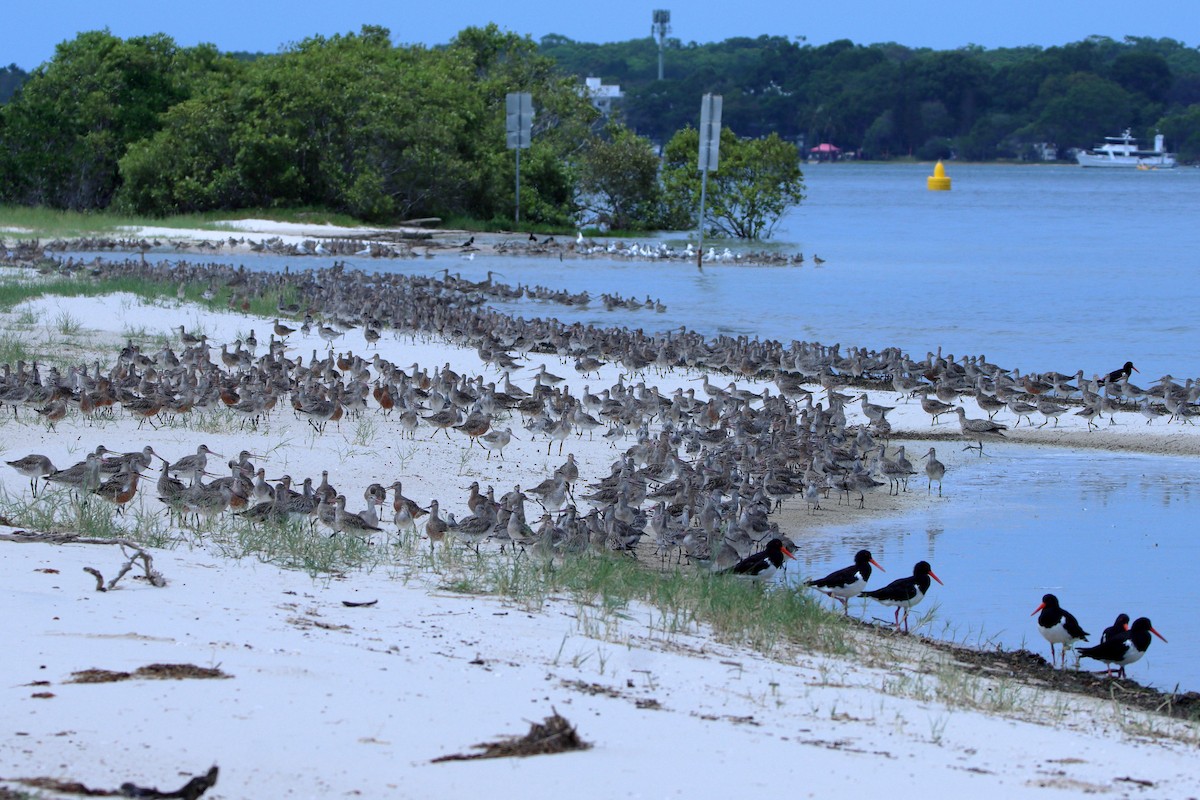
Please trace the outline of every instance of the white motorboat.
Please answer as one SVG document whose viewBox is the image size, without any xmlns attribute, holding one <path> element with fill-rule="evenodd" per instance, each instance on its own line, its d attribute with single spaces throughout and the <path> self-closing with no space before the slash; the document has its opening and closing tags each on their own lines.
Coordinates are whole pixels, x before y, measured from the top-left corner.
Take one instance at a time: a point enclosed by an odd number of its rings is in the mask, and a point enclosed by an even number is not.
<svg viewBox="0 0 1200 800">
<path fill-rule="evenodd" d="M 1121 135 L 1106 137 L 1104 142 L 1088 150 L 1078 152 L 1076 156 L 1077 162 L 1084 167 L 1152 169 L 1176 167 L 1175 155 L 1164 150 L 1164 135 L 1155 135 L 1154 150 L 1139 150 L 1137 138 L 1132 137 L 1130 129 L 1126 129 Z"/>
</svg>

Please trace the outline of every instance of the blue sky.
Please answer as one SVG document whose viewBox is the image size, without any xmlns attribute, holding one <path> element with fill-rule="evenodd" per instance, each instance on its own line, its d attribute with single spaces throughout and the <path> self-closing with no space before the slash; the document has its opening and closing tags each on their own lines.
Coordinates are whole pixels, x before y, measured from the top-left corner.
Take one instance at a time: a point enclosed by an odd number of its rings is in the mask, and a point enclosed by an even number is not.
<svg viewBox="0 0 1200 800">
<path fill-rule="evenodd" d="M 1195 47 L 1200 39 L 1199 16 L 1183 12 L 1187 3 L 1164 6 L 1131 4 L 1128 0 L 957 0 L 858 0 L 816 3 L 787 0 L 666 0 L 545 3 L 514 0 L 451 0 L 447 3 L 382 0 L 200 0 L 42 0 L 35 2 L 12 0 L 3 13 L 5 35 L 0 41 L 0 65 L 15 63 L 28 71 L 52 57 L 55 45 L 83 31 L 107 27 L 121 38 L 165 31 L 183 45 L 211 42 L 221 50 L 273 52 L 311 35 L 357 31 L 364 23 L 388 27 L 397 43 L 443 44 L 464 27 L 494 22 L 508 30 L 538 38 L 551 32 L 588 42 L 622 41 L 650 35 L 652 9 L 662 7 L 672 11 L 672 36 L 684 41 L 709 42 L 736 36 L 803 36 L 814 45 L 844 38 L 863 44 L 884 41 L 946 49 L 973 43 L 987 47 L 1065 44 L 1097 33 L 1119 39 L 1127 35 L 1175 38 Z"/>
</svg>

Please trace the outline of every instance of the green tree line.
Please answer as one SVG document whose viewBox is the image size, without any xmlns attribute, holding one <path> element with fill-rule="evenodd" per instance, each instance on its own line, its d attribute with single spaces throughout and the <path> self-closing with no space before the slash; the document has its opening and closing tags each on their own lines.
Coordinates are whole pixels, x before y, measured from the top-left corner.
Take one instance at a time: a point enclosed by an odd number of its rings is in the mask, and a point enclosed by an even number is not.
<svg viewBox="0 0 1200 800">
<path fill-rule="evenodd" d="M 490 26 L 465 28 L 446 46 L 393 45 L 387 29 L 365 25 L 358 33 L 311 37 L 276 54 L 221 53 L 214 46 L 180 47 L 166 34 L 122 39 L 106 31 L 89 31 L 59 45 L 53 58 L 27 75 L 13 65 L 0 72 L 12 98 L 0 107 L 0 202 L 79 210 L 107 209 L 152 215 L 249 208 L 318 207 L 381 223 L 419 216 L 465 216 L 501 226 L 512 222 L 514 153 L 505 148 L 504 94 L 531 91 L 536 114 L 532 147 L 522 155 L 521 205 L 524 221 L 562 228 L 589 221 L 621 229 L 691 227 L 697 180 L 693 162 L 700 95 L 710 91 L 724 95 L 723 167 L 710 180 L 710 232 L 720 235 L 766 238 L 781 213 L 804 198 L 796 143 L 828 141 L 871 157 L 1018 158 L 1038 142 L 1080 146 L 1129 126 L 1142 138 L 1159 129 L 1184 159 L 1200 158 L 1200 52 L 1169 39 L 1101 38 L 1050 48 L 915 50 L 892 44 L 856 45 L 846 40 L 816 47 L 772 35 L 705 45 L 670 43 L 665 81 L 656 81 L 657 50 L 651 38 L 596 46 L 549 35 L 540 42 Z M 621 84 L 626 94 L 617 120 L 602 120 L 579 88 L 589 74 Z"/>
<path fill-rule="evenodd" d="M 724 122 L 742 135 L 757 137 L 773 134 L 812 146 L 825 141 L 876 159 L 911 155 L 927 159 L 951 155 L 976 160 L 1023 157 L 1039 142 L 1056 143 L 1061 150 L 1085 146 L 1129 127 L 1143 139 L 1160 130 L 1185 160 L 1200 160 L 1200 52 L 1172 39 L 1095 37 L 1062 46 L 988 49 L 972 46 L 950 51 L 911 48 L 893 43 L 859 45 L 845 39 L 816 47 L 780 36 L 736 38 L 708 45 L 667 40 L 664 81 L 657 81 L 657 43 L 651 38 L 604 44 L 581 43 L 554 34 L 540 39 L 540 50 L 569 72 L 619 84 L 626 95 L 621 107 L 628 126 L 659 143 L 696 118 L 696 99 L 707 91 L 724 95 Z"/>
<path fill-rule="evenodd" d="M 521 159 L 521 207 L 525 221 L 566 228 L 582 220 L 614 229 L 693 228 L 696 152 L 688 165 L 681 143 L 666 170 L 649 140 L 616 121 L 603 121 L 575 77 L 561 70 L 531 39 L 490 27 L 464 30 L 447 47 L 393 46 L 388 30 L 367 25 L 359 33 L 307 39 L 276 55 L 221 54 L 209 44 L 185 49 L 163 34 L 123 40 L 106 31 L 92 31 L 59 45 L 52 60 L 36 69 L 0 112 L 0 202 L 77 210 L 106 209 L 153 215 L 239 209 L 318 207 L 381 223 L 423 216 L 464 216 L 503 226 L 513 220 L 515 154 L 505 147 L 505 95 L 526 90 L 536 99 L 532 145 Z M 765 239 L 784 210 L 802 199 L 803 184 L 796 145 L 777 139 L 740 138 L 725 130 L 722 141 L 727 167 L 713 179 L 711 234 Z M 676 134 L 693 151 L 699 149 L 694 128 Z"/>
<path fill-rule="evenodd" d="M 514 153 L 505 149 L 503 105 L 507 91 L 531 91 L 538 100 L 533 146 L 522 158 L 522 210 L 531 220 L 568 225 L 575 209 L 573 165 L 581 145 L 589 140 L 597 113 L 575 84 L 529 39 L 494 28 L 466 28 L 446 47 L 393 46 L 386 29 L 368 26 L 356 34 L 309 38 L 276 55 L 253 57 L 222 55 L 209 45 L 185 49 L 163 34 L 123 40 L 106 31 L 88 32 L 58 46 L 53 59 L 37 68 L 0 113 L 0 201 L 77 210 L 112 208 L 138 213 L 164 214 L 223 209 L 316 206 L 370 220 L 461 214 L 483 219 L 511 217 Z"/>
</svg>

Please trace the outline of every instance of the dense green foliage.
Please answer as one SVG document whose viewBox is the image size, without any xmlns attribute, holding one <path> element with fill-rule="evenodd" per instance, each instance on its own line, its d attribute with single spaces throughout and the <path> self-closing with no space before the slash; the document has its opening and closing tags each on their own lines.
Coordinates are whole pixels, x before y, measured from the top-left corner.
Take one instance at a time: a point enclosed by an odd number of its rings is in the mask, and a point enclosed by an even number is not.
<svg viewBox="0 0 1200 800">
<path fill-rule="evenodd" d="M 660 160 L 648 139 L 638 136 L 623 125 L 611 122 L 590 145 L 580 158 L 579 185 L 586 211 L 592 215 L 594 222 L 612 229 L 628 230 L 658 227 L 662 218 L 659 173 Z"/>
<path fill-rule="evenodd" d="M 745 239 L 769 238 L 774 227 L 787 209 L 802 202 L 804 187 L 796 146 L 774 134 L 761 138 L 739 138 L 728 127 L 722 127 L 718 169 L 708 175 L 705 218 L 707 223 L 706 233 Z M 666 146 L 662 178 L 668 203 L 668 219 L 674 228 L 692 227 L 699 204 L 702 178 L 698 171 L 699 133 L 695 128 L 686 128 L 675 135 Z"/>
<path fill-rule="evenodd" d="M 15 64 L 11 64 L 7 67 L 0 68 L 0 104 L 7 103 L 13 95 L 28 79 L 29 75 Z"/>
<path fill-rule="evenodd" d="M 464 214 L 501 221 L 513 218 L 514 153 L 505 149 L 503 104 L 508 91 L 531 91 L 535 97 L 534 145 L 522 158 L 522 211 L 528 221 L 570 225 L 576 209 L 573 162 L 597 114 L 570 77 L 560 73 L 531 40 L 490 27 L 464 29 L 447 48 L 393 47 L 387 30 L 365 26 L 359 34 L 310 38 L 277 55 L 249 59 L 220 56 L 210 48 L 180 49 L 165 35 L 123 41 L 106 32 L 86 33 L 63 45 L 0 113 L 0 201 L 72 209 L 116 208 L 142 214 L 174 214 L 222 208 L 314 206 L 373 221 L 430 215 Z"/>
<path fill-rule="evenodd" d="M 10 103 L 0 111 L 0 200 L 75 210 L 107 208 L 120 184 L 117 163 L 131 143 L 139 140 L 158 127 L 160 114 L 187 97 L 192 88 L 223 61 L 211 45 L 181 50 L 168 36 L 158 35 L 122 40 L 105 31 L 95 31 L 58 45 L 54 59 L 36 70 Z"/>
<path fill-rule="evenodd" d="M 1082 147 L 1129 127 L 1145 140 L 1158 128 L 1168 135 L 1168 144 L 1187 159 L 1200 159 L 1200 151 L 1191 135 L 1181 137 L 1200 99 L 1200 50 L 1170 39 L 1094 37 L 1064 46 L 942 51 L 909 48 L 893 43 L 858 45 L 846 40 L 815 47 L 780 36 L 743 37 L 705 45 L 669 40 L 664 81 L 657 81 L 657 45 L 652 38 L 605 44 L 578 43 L 558 35 L 541 39 L 541 50 L 570 72 L 619 84 L 626 95 L 622 108 L 626 124 L 640 134 L 662 143 L 698 117 L 699 98 L 707 91 L 724 95 L 724 123 L 743 135 L 758 137 L 771 133 L 812 146 L 825 141 L 876 159 L 910 154 L 927 159 L 954 153 L 970 159 L 1015 158 L 1027 154 L 1035 142 L 1054 142 L 1061 148 Z"/>
</svg>

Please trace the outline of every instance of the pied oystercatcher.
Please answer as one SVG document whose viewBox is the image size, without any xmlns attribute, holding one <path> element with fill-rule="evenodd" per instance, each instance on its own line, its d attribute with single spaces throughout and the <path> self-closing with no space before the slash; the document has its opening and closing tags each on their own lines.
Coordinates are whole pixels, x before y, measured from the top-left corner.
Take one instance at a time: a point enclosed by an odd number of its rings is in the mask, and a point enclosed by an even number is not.
<svg viewBox="0 0 1200 800">
<path fill-rule="evenodd" d="M 1132 372 L 1139 372 L 1131 361 L 1127 361 L 1122 367 L 1109 373 L 1098 381 L 1099 385 L 1103 385 L 1120 381 L 1123 378 L 1127 379 Z"/>
<path fill-rule="evenodd" d="M 1088 633 L 1084 631 L 1074 616 L 1060 606 L 1058 598 L 1052 594 L 1044 594 L 1041 604 L 1030 614 L 1038 614 L 1037 624 L 1039 632 L 1051 645 L 1051 665 L 1054 666 L 1056 660 L 1054 646 L 1060 643 L 1062 666 L 1065 670 L 1066 649 L 1079 641 L 1088 641 Z"/>
<path fill-rule="evenodd" d="M 1125 678 L 1125 666 L 1139 661 L 1148 649 L 1151 642 L 1151 633 L 1166 642 L 1167 641 L 1152 625 L 1151 621 L 1144 616 L 1133 622 L 1130 630 L 1116 634 L 1095 646 L 1079 649 L 1079 655 L 1106 662 L 1106 675 L 1111 676 L 1111 669 L 1114 664 L 1119 666 L 1118 677 Z"/>
<path fill-rule="evenodd" d="M 833 598 L 841 601 L 848 615 L 848 600 L 861 594 L 865 588 L 871 574 L 873 565 L 883 571 L 887 571 L 874 560 L 869 550 L 859 550 L 855 556 L 853 565 L 833 572 L 822 578 L 807 580 L 805 584 L 816 588 Z"/>
<path fill-rule="evenodd" d="M 880 589 L 863 592 L 862 596 L 872 598 L 885 605 L 896 607 L 895 628 L 900 631 L 900 610 L 904 609 L 904 632 L 908 631 L 907 617 L 909 609 L 920 603 L 929 589 L 931 578 L 942 585 L 942 581 L 936 575 L 927 561 L 919 561 L 914 566 L 912 576 L 898 579 Z"/>
<path fill-rule="evenodd" d="M 1101 634 L 1100 643 L 1104 643 L 1110 639 L 1122 634 L 1129 630 L 1130 617 L 1126 614 L 1120 612 L 1117 616 L 1113 625 L 1105 629 Z"/>
<path fill-rule="evenodd" d="M 753 577 L 763 580 L 770 580 L 783 564 L 785 556 L 794 559 L 794 555 L 785 547 L 781 539 L 773 538 L 768 543 L 764 550 L 753 554 L 740 561 L 727 571 L 731 573 Z"/>
</svg>

